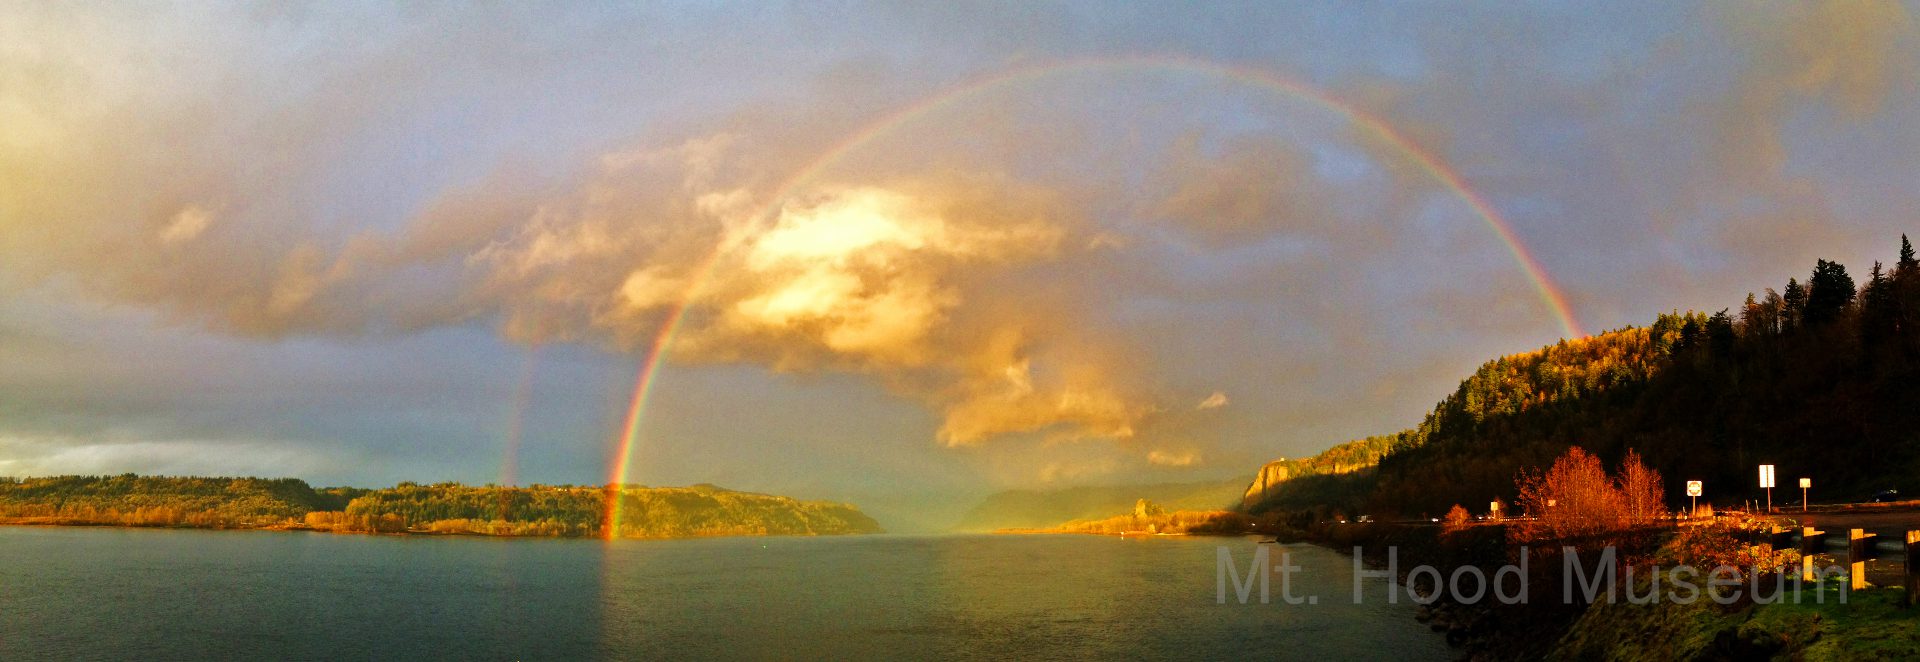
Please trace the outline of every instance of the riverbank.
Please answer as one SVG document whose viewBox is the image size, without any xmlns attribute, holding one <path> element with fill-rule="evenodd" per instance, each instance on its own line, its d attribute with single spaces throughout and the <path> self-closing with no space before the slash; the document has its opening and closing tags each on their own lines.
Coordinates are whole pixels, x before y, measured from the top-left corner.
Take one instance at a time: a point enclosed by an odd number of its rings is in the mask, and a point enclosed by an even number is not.
<svg viewBox="0 0 1920 662">
<path fill-rule="evenodd" d="M 1605 659 L 1628 660 L 1721 659 L 1911 659 L 1920 655 L 1920 608 L 1900 607 L 1902 588 L 1889 586 L 1850 591 L 1839 577 L 1806 584 L 1768 569 L 1775 562 L 1791 569 L 1798 553 L 1749 543 L 1742 527 L 1764 525 L 1770 520 L 1759 519 L 1668 529 L 1647 529 L 1576 541 L 1541 541 L 1526 545 L 1513 544 L 1506 526 L 1486 523 L 1455 528 L 1409 524 L 1326 524 L 1290 529 L 1286 537 L 1359 555 L 1377 571 L 1392 567 L 1400 582 L 1432 601 L 1415 615 L 1470 659 Z M 1452 578 L 1469 566 L 1492 578 L 1500 568 L 1520 565 L 1524 553 L 1525 569 L 1508 578 L 1525 577 L 1525 603 L 1510 604 L 1494 599 L 1462 600 L 1432 578 Z M 1605 569 L 1593 560 L 1609 546 L 1614 550 L 1617 583 L 1588 600 L 1582 589 L 1570 589 Z M 1713 568 L 1724 564 L 1744 568 L 1739 587 L 1708 588 L 1704 573 L 1685 576 L 1680 568 Z M 1558 550 L 1574 546 L 1577 562 L 1569 566 Z M 1677 582 L 1691 582 L 1697 592 L 1676 589 Z M 1641 605 L 1628 600 L 1633 597 L 1660 596 Z M 1432 567 L 1436 573 L 1412 573 L 1419 566 Z"/>
</svg>

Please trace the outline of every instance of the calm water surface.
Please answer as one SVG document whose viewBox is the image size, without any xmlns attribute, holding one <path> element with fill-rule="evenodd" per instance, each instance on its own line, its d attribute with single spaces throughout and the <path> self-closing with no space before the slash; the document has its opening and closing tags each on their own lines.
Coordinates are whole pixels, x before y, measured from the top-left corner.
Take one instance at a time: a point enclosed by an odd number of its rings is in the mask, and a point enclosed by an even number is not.
<svg viewBox="0 0 1920 662">
<path fill-rule="evenodd" d="M 511 540 L 456 537 L 381 537 L 299 533 L 0 527 L 0 659 L 350 659 L 927 658 L 995 659 L 1124 658 L 1439 659 L 1451 657 L 1443 641 L 1413 619 L 1408 601 L 1387 605 L 1381 580 L 1367 580 L 1367 603 L 1354 606 L 1351 559 L 1319 547 L 1291 546 L 1296 595 L 1319 595 L 1318 605 L 1280 605 L 1278 576 L 1272 584 L 1274 604 L 1216 604 L 1217 546 L 1228 545 L 1244 574 L 1255 546 L 1250 539 L 1186 538 L 1135 540 L 1080 536 L 881 536 L 822 538 L 738 538 L 668 541 Z"/>
</svg>

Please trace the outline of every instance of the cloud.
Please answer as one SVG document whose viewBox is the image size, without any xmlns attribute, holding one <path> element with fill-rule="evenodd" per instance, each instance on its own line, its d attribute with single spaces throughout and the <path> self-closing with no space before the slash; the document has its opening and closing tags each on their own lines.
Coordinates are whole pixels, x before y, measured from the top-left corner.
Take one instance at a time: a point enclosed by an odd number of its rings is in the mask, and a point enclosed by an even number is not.
<svg viewBox="0 0 1920 662">
<path fill-rule="evenodd" d="M 902 103 L 898 95 L 865 99 L 847 81 L 830 81 L 813 98 L 674 124 L 573 154 L 554 167 L 519 158 L 359 218 L 325 164 L 352 163 L 333 142 L 365 132 L 384 136 L 417 100 L 405 67 L 417 56 L 345 58 L 336 75 L 376 81 L 387 96 L 321 85 L 311 98 L 252 95 L 231 106 L 208 106 L 214 82 L 186 81 L 170 102 L 118 105 L 76 94 L 71 135 L 97 138 L 0 161 L 0 169 L 25 173 L 24 185 L 1 190 L 29 218 L 71 220 L 56 234 L 25 223 L 0 226 L 0 246 L 34 257 L 14 266 L 31 281 L 69 275 L 97 298 L 152 307 L 172 322 L 253 338 L 382 336 L 448 325 L 486 325 L 521 343 L 585 343 L 622 351 L 647 351 L 669 318 L 681 321 L 668 356 L 681 363 L 759 365 L 776 372 L 863 375 L 939 414 L 934 441 L 959 448 L 1024 434 L 1052 442 L 1100 438 L 1131 446 L 1198 430 L 1179 394 L 1190 380 L 1214 386 L 1224 373 L 1273 365 L 1271 352 L 1239 349 L 1259 333 L 1288 337 L 1293 347 L 1363 344 L 1381 337 L 1391 305 L 1324 308 L 1331 300 L 1367 301 L 1369 284 L 1354 274 L 1418 247 L 1418 237 L 1382 242 L 1383 209 L 1369 201 L 1401 159 L 1314 151 L 1320 143 L 1354 144 L 1339 121 L 1298 135 L 1210 126 L 1204 113 L 1156 124 L 1141 119 L 1188 111 L 1191 98 L 1131 95 L 1129 87 L 1077 81 L 954 104 L 819 168 L 818 155 Z M 1507 296 L 1502 286 L 1462 289 L 1448 300 L 1463 307 Z M 1089 111 L 1112 103 L 1121 122 L 1089 122 Z M 1127 83 L 1180 91 L 1185 83 L 1148 77 Z M 74 188 L 115 189 L 115 197 L 72 196 Z M 1336 181 L 1321 170 L 1335 165 L 1354 175 Z M 1332 365 L 1295 365 L 1304 376 Z M 1446 195 L 1428 184 L 1415 197 Z"/>
<path fill-rule="evenodd" d="M 1229 404 L 1229 400 L 1225 393 L 1220 391 L 1215 391 L 1207 397 L 1200 401 L 1194 408 L 1198 410 L 1208 410 L 1223 407 Z"/>
<path fill-rule="evenodd" d="M 686 321 L 671 350 L 678 361 L 753 362 L 784 371 L 840 370 L 874 375 L 901 393 L 924 399 L 946 415 L 938 439 L 953 446 L 975 444 L 999 435 L 1043 431 L 1061 437 L 1129 437 L 1154 406 L 1117 386 L 1128 379 L 1098 362 L 1099 337 L 1076 338 L 1063 319 L 1081 312 L 1021 290 L 1015 281 L 1022 270 L 1088 251 L 1082 215 L 1047 190 L 992 176 L 929 175 L 855 185 L 822 185 L 788 199 L 769 201 L 746 185 L 708 180 L 708 171 L 733 155 L 708 149 L 713 140 L 697 140 L 650 158 L 624 159 L 581 188 L 580 199 L 550 205 L 518 235 L 490 245 L 469 262 L 488 274 L 483 297 L 502 307 L 509 332 L 533 339 L 595 339 L 635 348 L 652 337 L 664 319 L 685 305 Z M 678 181 L 681 191 L 631 185 L 634 181 Z"/>
<path fill-rule="evenodd" d="M 1198 465 L 1201 461 L 1199 453 L 1192 451 L 1171 451 L 1155 450 L 1149 452 L 1147 458 L 1150 464 L 1171 467 L 1188 467 Z"/>
<path fill-rule="evenodd" d="M 212 222 L 211 214 L 206 210 L 196 205 L 189 205 L 173 216 L 171 221 L 160 231 L 159 239 L 163 245 L 173 245 L 192 240 L 205 231 Z"/>
<path fill-rule="evenodd" d="M 1077 482 L 1093 477 L 1109 475 L 1121 469 L 1121 463 L 1111 458 L 1082 461 L 1058 461 L 1045 464 L 1038 473 L 1038 480 L 1042 483 Z"/>
<path fill-rule="evenodd" d="M 1788 158 L 1784 141 L 1789 122 L 1811 102 L 1825 102 L 1830 111 L 1854 120 L 1877 113 L 1891 94 L 1910 89 L 1919 69 L 1914 58 L 1913 19 L 1901 2 L 1863 1 L 1782 4 L 1780 12 L 1752 12 L 1730 7 L 1720 8 L 1718 16 L 1743 48 L 1751 64 L 1741 74 L 1726 103 L 1715 106 L 1712 149 L 1719 173 L 1742 183 L 1759 184 L 1780 176 Z"/>
<path fill-rule="evenodd" d="M 183 440 L 146 440 L 94 441 L 62 437 L 0 436 L 0 475 L 27 476 L 65 474 L 98 475 L 132 472 L 169 475 L 260 476 L 309 476 L 338 467 L 343 459 L 315 452 L 312 448 L 286 443 Z"/>
</svg>

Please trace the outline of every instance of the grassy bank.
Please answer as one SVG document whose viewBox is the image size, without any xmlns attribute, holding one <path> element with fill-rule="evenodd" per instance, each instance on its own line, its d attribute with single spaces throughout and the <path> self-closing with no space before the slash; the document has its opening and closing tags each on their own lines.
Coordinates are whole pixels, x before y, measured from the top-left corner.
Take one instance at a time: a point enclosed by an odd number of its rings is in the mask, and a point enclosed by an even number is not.
<svg viewBox="0 0 1920 662">
<path fill-rule="evenodd" d="M 1543 540 L 1520 545 L 1506 525 L 1488 524 L 1453 527 L 1398 524 L 1312 524 L 1290 528 L 1298 538 L 1351 553 L 1357 549 L 1377 569 L 1392 562 L 1405 584 L 1434 600 L 1419 616 L 1473 659 L 1650 660 L 1803 659 L 1914 659 L 1920 655 L 1920 607 L 1901 607 L 1899 586 L 1846 591 L 1843 577 L 1801 584 L 1791 577 L 1798 553 L 1749 543 L 1744 527 L 1765 525 L 1765 519 L 1748 522 L 1723 522 L 1672 529 L 1651 528 L 1576 540 Z M 1470 564 L 1490 576 L 1503 565 L 1518 563 L 1523 546 L 1527 556 L 1527 602 L 1509 605 L 1486 599 L 1467 605 L 1423 577 L 1407 578 L 1413 566 L 1430 565 L 1446 576 Z M 1615 548 L 1619 593 L 1601 593 L 1591 604 L 1577 587 L 1570 597 L 1565 590 L 1568 565 L 1559 550 L 1566 545 L 1576 548 L 1583 578 L 1603 570 L 1595 561 L 1601 549 Z M 1707 589 L 1703 571 L 1723 564 L 1742 568 L 1739 589 Z M 1675 588 L 1674 568 L 1683 565 L 1704 569 L 1683 578 L 1700 589 L 1697 598 Z M 1630 587 L 1636 597 L 1658 592 L 1663 598 L 1647 604 L 1631 604 L 1625 592 Z M 1656 567 L 1665 569 L 1658 589 L 1650 577 Z M 1776 564 L 1789 569 L 1784 577 L 1770 569 Z M 1634 582 L 1625 581 L 1627 567 L 1635 568 Z M 1773 592 L 1784 585 L 1785 593 L 1777 600 Z M 1756 566 L 1760 591 L 1754 591 Z"/>
</svg>

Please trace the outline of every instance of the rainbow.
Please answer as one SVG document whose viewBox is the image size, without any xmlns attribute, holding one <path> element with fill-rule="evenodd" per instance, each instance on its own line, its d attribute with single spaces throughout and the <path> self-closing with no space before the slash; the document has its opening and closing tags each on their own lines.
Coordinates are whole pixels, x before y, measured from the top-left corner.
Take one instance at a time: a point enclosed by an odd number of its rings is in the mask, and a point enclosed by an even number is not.
<svg viewBox="0 0 1920 662">
<path fill-rule="evenodd" d="M 1585 336 L 1564 294 L 1502 215 L 1443 159 L 1404 134 L 1385 119 L 1317 89 L 1255 67 L 1204 60 L 1178 54 L 1105 56 L 1046 61 L 995 71 L 966 80 L 878 118 L 831 146 L 779 184 L 751 220 L 753 230 L 773 219 L 785 201 L 851 153 L 931 113 L 993 91 L 1067 75 L 1167 72 L 1207 75 L 1266 90 L 1321 107 L 1349 120 L 1374 138 L 1396 150 L 1425 173 L 1457 196 L 1503 244 L 1563 333 L 1572 339 Z M 719 246 L 695 272 L 681 301 L 668 313 L 639 368 L 632 397 L 614 453 L 610 484 L 624 486 L 644 411 L 666 351 L 682 326 L 689 308 L 711 275 L 721 251 Z M 610 499 L 605 531 L 614 538 L 621 515 L 617 488 Z"/>
<path fill-rule="evenodd" d="M 524 437 L 526 417 L 530 406 L 540 350 L 540 344 L 531 344 L 526 350 L 522 366 L 512 396 L 508 418 L 508 426 L 503 445 L 503 453 L 498 484 L 505 487 L 514 487 L 518 480 L 518 460 L 522 441 Z"/>
</svg>

